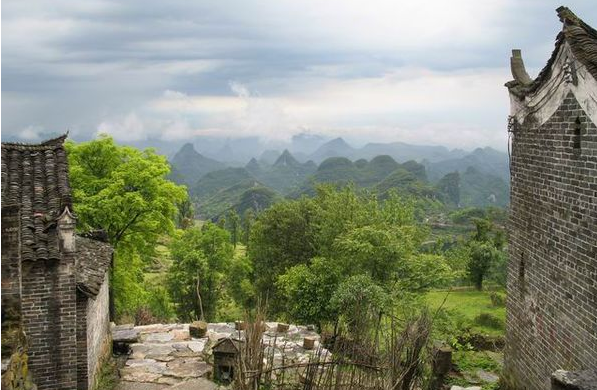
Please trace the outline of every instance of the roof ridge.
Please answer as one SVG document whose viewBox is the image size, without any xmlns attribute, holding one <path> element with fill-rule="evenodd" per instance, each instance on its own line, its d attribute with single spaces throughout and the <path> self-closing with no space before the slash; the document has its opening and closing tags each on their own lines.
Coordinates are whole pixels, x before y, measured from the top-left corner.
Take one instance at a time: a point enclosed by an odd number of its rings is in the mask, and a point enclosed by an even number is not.
<svg viewBox="0 0 597 390">
<path fill-rule="evenodd" d="M 597 30 L 596 30 L 586 23 L 567 7 L 563 6 L 559 6 L 556 10 L 560 20 L 564 25 L 564 29 L 569 26 L 577 26 L 582 28 L 595 38 L 597 38 Z"/>
<path fill-rule="evenodd" d="M 36 144 L 19 142 L 2 142 L 0 146 L 4 149 L 25 150 L 45 150 L 63 146 L 64 142 L 68 136 L 68 132 L 60 136 Z"/>
</svg>

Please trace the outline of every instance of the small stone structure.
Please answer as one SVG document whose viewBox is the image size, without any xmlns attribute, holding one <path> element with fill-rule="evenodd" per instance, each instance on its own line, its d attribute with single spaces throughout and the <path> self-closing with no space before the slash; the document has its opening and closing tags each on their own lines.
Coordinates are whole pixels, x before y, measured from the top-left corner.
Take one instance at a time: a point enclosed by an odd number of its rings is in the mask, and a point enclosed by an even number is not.
<svg viewBox="0 0 597 390">
<path fill-rule="evenodd" d="M 5 351 L 5 323 L 16 325 L 27 336 L 28 365 L 32 378 L 38 389 L 84 390 L 92 387 L 102 358 L 110 351 L 109 332 L 109 299 L 108 272 L 112 257 L 112 249 L 109 244 L 75 236 L 76 218 L 73 214 L 66 153 L 63 145 L 66 135 L 40 144 L 2 143 L 1 171 L 2 179 L 2 286 L 3 357 L 12 351 Z"/>
<path fill-rule="evenodd" d="M 239 345 L 240 341 L 230 338 L 224 338 L 215 343 L 212 349 L 214 358 L 214 380 L 226 383 L 231 382 L 234 376 L 234 368 L 238 353 L 240 352 Z"/>
<path fill-rule="evenodd" d="M 551 374 L 558 369 L 583 370 L 597 368 L 597 76 L 597 32 L 563 6 L 556 11 L 564 26 L 556 38 L 556 47 L 546 66 L 533 81 L 527 73 L 519 50 L 514 50 L 511 60 L 513 80 L 507 83 L 511 104 L 509 131 L 512 137 L 511 160 L 511 203 L 509 227 L 509 257 L 507 291 L 507 320 L 504 379 L 517 389 L 542 390 L 550 388 Z"/>
</svg>

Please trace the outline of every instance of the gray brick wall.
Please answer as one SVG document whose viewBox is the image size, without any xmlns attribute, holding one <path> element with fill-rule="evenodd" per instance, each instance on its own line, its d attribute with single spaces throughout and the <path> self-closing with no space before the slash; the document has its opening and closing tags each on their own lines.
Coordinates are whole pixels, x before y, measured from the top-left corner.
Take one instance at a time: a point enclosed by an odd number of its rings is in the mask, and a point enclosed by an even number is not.
<svg viewBox="0 0 597 390">
<path fill-rule="evenodd" d="M 20 294 L 21 274 L 19 245 L 20 239 L 20 215 L 18 206 L 3 206 L 1 210 L 1 259 L 2 263 L 1 272 L 1 294 L 2 316 L 2 330 L 4 331 L 14 326 L 18 326 L 20 319 Z M 3 351 L 2 352 L 3 356 L 9 355 L 12 351 Z"/>
<path fill-rule="evenodd" d="M 549 389 L 549 375 L 557 369 L 578 370 L 597 366 L 597 129 L 580 107 L 573 94 L 569 93 L 558 109 L 547 122 L 539 126 L 530 119 L 515 129 L 512 142 L 511 181 L 510 241 L 509 248 L 506 352 L 505 373 L 507 378 L 515 381 L 518 388 L 532 390 Z M 580 148 L 574 148 L 578 137 L 575 129 L 580 125 Z"/>
<path fill-rule="evenodd" d="M 77 374 L 76 323 L 76 288 L 74 271 L 74 259 L 72 254 L 64 254 L 62 260 L 43 260 L 27 261 L 22 263 L 22 294 L 21 298 L 23 327 L 30 341 L 29 354 L 29 365 L 34 381 L 40 390 L 50 389 L 55 390 L 72 390 L 76 388 Z"/>
</svg>

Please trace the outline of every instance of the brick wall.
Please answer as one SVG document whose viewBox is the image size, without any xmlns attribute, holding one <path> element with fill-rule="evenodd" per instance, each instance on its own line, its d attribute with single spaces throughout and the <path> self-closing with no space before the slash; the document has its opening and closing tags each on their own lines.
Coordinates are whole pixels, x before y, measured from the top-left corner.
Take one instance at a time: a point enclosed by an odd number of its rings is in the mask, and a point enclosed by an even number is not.
<svg viewBox="0 0 597 390">
<path fill-rule="evenodd" d="M 547 122 L 539 127 L 529 119 L 515 130 L 512 142 L 510 236 L 509 249 L 506 354 L 506 377 L 516 382 L 517 388 L 530 390 L 549 389 L 549 375 L 557 369 L 575 370 L 597 366 L 597 128 L 584 113 L 573 94 L 569 93 L 558 109 Z M 580 126 L 580 139 L 577 131 Z"/>
<path fill-rule="evenodd" d="M 19 208 L 16 206 L 3 206 L 1 210 L 1 259 L 2 263 L 1 272 L 1 294 L 2 316 L 2 338 L 7 337 L 8 330 L 19 325 L 20 319 L 20 289 L 21 279 L 19 241 L 20 243 L 20 221 Z M 9 355 L 12 351 L 6 351 L 2 350 L 2 357 Z M 3 346 L 8 343 L 2 342 Z"/>
<path fill-rule="evenodd" d="M 77 323 L 77 352 L 78 356 L 77 365 L 77 390 L 88 390 L 88 372 L 87 349 L 87 323 L 86 319 L 87 313 L 87 305 L 89 298 L 80 291 L 77 291 L 76 303 Z"/>
<path fill-rule="evenodd" d="M 89 384 L 89 388 L 93 388 L 98 370 L 106 355 L 111 352 L 110 324 L 109 319 L 109 276 L 107 272 L 104 281 L 97 296 L 93 299 L 88 299 L 86 311 L 87 343 L 87 361 Z"/>
<path fill-rule="evenodd" d="M 74 259 L 72 254 L 64 254 L 62 260 L 43 260 L 27 261 L 22 263 L 22 317 L 24 330 L 31 341 L 29 351 L 29 366 L 39 390 L 51 389 L 56 390 L 69 390 L 76 389 L 77 373 L 76 326 L 76 288 L 74 270 Z"/>
</svg>

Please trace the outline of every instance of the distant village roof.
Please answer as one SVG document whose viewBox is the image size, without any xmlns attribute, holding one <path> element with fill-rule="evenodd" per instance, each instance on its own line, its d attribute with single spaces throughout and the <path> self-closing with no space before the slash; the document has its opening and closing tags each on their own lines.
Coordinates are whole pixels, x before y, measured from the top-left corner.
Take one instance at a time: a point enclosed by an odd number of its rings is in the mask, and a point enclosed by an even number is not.
<svg viewBox="0 0 597 390">
<path fill-rule="evenodd" d="M 597 80 L 597 31 L 580 19 L 570 10 L 566 7 L 561 6 L 557 10 L 558 15 L 563 24 L 562 30 L 558 35 L 556 39 L 555 48 L 545 67 L 540 72 L 536 79 L 532 80 L 529 77 L 526 83 L 524 74 L 516 80 L 510 81 L 506 85 L 515 95 L 523 96 L 535 92 L 551 77 L 552 69 L 558 54 L 563 44 L 568 43 L 575 57 L 587 70 Z M 521 72 L 525 73 L 521 58 L 519 56 Z M 514 63 L 517 59 L 515 55 L 513 58 L 513 72 L 514 74 L 516 66 Z"/>
<path fill-rule="evenodd" d="M 58 235 L 55 226 L 56 219 L 66 207 L 72 208 L 71 194 L 68 177 L 68 166 L 64 143 L 66 135 L 39 144 L 1 143 L 1 174 L 2 190 L 1 197 L 3 206 L 18 206 L 20 212 L 21 254 L 22 260 L 57 259 L 61 258 Z"/>
<path fill-rule="evenodd" d="M 86 295 L 90 297 L 94 297 L 98 294 L 102 284 L 105 279 L 105 275 L 111 265 L 113 249 L 111 245 L 107 243 L 78 236 L 76 238 L 76 250 L 77 258 L 76 271 L 77 288 Z"/>
</svg>

